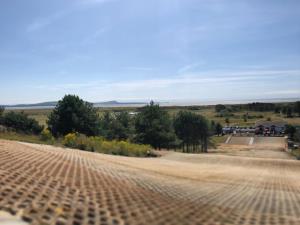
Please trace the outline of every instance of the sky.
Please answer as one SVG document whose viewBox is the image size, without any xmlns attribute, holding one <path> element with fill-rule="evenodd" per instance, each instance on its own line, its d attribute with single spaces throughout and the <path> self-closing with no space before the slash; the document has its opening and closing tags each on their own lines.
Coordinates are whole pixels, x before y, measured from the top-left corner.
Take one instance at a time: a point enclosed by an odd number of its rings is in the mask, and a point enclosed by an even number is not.
<svg viewBox="0 0 300 225">
<path fill-rule="evenodd" d="M 61 99 L 66 94 L 75 94 L 90 102 L 116 100 L 120 101 L 169 100 L 191 100 L 198 101 L 273 98 L 300 98 L 300 0 L 139 0 L 2 0 L 0 7 L 0 104 L 34 103 Z"/>
</svg>

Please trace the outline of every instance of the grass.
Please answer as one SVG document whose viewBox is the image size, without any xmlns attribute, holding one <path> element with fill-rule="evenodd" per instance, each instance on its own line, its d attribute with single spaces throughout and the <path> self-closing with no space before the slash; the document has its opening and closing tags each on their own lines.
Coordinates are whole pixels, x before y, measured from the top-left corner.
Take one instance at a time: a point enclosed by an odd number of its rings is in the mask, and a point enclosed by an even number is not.
<svg viewBox="0 0 300 225">
<path fill-rule="evenodd" d="M 223 135 L 225 136 L 214 136 L 211 138 L 211 142 L 218 146 L 219 144 L 224 143 L 225 143 L 226 139 L 227 141 L 228 135 Z"/>
<path fill-rule="evenodd" d="M 218 148 L 219 145 L 223 143 L 225 143 L 225 142 L 228 137 L 228 135 L 223 135 L 225 136 L 212 136 L 209 141 L 209 148 L 215 149 Z"/>
<path fill-rule="evenodd" d="M 300 159 L 300 149 L 299 148 L 297 149 L 292 150 L 292 152 L 291 152 L 293 156 L 295 156 L 299 161 Z"/>
<path fill-rule="evenodd" d="M 24 142 L 40 144 L 52 144 L 59 145 L 59 141 L 55 141 L 55 143 L 47 141 L 42 141 L 40 137 L 40 136 L 35 135 L 31 135 L 22 133 L 10 132 L 0 132 L 0 139 L 4 139 L 8 140 Z"/>
</svg>

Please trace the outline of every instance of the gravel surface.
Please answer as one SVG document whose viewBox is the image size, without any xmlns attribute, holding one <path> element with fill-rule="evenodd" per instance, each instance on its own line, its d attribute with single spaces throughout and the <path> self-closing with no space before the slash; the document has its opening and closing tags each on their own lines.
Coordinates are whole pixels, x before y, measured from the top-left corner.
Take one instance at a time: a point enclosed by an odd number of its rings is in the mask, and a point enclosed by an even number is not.
<svg viewBox="0 0 300 225">
<path fill-rule="evenodd" d="M 40 145 L 20 143 L 0 140 L 0 210 L 21 216 L 24 221 L 33 224 L 54 224 L 61 225 L 100 224 L 104 225 L 113 224 L 143 224 L 147 225 L 156 224 L 273 224 L 300 224 L 300 162 L 293 159 L 279 148 L 265 148 L 254 146 L 252 149 L 238 146 L 229 148 L 228 146 L 214 153 L 196 155 L 171 152 L 163 154 L 161 158 L 132 158 L 106 155 Z"/>
</svg>

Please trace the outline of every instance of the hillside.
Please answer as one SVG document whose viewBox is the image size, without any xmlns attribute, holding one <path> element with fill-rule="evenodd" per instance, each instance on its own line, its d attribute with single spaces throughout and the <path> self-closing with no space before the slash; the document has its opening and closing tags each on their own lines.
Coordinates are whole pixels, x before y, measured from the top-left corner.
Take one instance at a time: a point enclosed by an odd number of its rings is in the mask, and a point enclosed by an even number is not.
<svg viewBox="0 0 300 225">
<path fill-rule="evenodd" d="M 255 149 L 249 150 L 251 154 L 245 155 L 245 149 L 240 152 L 237 148 L 229 147 L 235 152 L 235 156 L 225 153 L 202 154 L 198 155 L 167 152 L 161 158 L 141 159 L 105 155 L 75 150 L 58 148 L 44 145 L 25 144 L 7 141 L 0 141 L 0 194 L 0 208 L 20 216 L 25 220 L 33 224 L 96 224 L 100 225 L 115 224 L 143 224 L 147 225 L 166 224 L 238 224 L 242 225 L 251 224 L 300 224 L 299 214 L 300 186 L 299 180 L 300 166 L 298 161 L 281 158 L 282 150 L 266 149 L 267 154 L 262 159 Z"/>
</svg>

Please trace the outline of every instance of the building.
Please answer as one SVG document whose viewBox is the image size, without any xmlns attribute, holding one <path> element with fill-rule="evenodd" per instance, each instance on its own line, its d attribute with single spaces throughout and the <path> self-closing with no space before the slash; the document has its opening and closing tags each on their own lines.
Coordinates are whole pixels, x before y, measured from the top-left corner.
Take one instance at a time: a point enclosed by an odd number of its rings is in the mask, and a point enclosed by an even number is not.
<svg viewBox="0 0 300 225">
<path fill-rule="evenodd" d="M 283 135 L 285 131 L 285 126 L 286 128 L 287 123 L 283 121 L 266 121 L 260 120 L 255 123 L 255 134 L 260 135 L 270 136 L 273 135 Z"/>
</svg>

